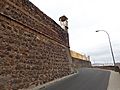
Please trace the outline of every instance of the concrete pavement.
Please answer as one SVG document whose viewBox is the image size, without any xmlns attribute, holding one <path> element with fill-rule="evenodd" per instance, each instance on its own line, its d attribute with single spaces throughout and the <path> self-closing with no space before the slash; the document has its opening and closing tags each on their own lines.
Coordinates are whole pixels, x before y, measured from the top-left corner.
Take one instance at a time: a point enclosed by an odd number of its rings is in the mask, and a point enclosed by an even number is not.
<svg viewBox="0 0 120 90">
<path fill-rule="evenodd" d="M 85 68 L 87 69 L 82 69 L 78 72 L 79 73 L 71 77 L 56 83 L 54 85 L 50 85 L 42 89 L 38 89 L 41 90 L 107 90 L 109 80 L 110 72 L 111 71 L 107 71 L 95 69 L 89 69 Z"/>
<path fill-rule="evenodd" d="M 110 79 L 109 80 L 108 89 L 106 90 L 120 90 L 120 74 L 117 72 L 111 71 Z"/>
</svg>

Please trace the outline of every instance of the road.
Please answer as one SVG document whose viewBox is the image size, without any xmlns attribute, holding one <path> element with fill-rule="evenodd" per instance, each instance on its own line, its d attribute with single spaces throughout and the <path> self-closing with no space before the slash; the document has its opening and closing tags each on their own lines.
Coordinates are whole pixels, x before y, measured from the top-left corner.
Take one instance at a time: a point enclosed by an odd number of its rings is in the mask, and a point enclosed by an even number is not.
<svg viewBox="0 0 120 90">
<path fill-rule="evenodd" d="M 79 73 L 66 79 L 60 81 L 51 85 L 50 85 L 45 88 L 39 90 L 107 90 L 108 85 L 109 81 L 110 73 L 111 72 L 97 69 L 89 69 L 86 68 L 82 69 L 78 72 Z"/>
</svg>

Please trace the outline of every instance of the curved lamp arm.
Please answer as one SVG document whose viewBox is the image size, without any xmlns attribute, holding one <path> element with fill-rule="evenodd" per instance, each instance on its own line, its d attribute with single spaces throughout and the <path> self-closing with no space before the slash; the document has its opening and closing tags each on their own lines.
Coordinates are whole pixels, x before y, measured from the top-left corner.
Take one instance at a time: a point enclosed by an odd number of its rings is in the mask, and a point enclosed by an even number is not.
<svg viewBox="0 0 120 90">
<path fill-rule="evenodd" d="M 113 59 L 114 67 L 116 65 L 115 62 L 114 54 L 113 51 L 111 42 L 109 33 L 107 31 L 103 30 L 96 30 L 96 32 L 102 31 L 106 33 L 108 37 L 109 41 L 110 48 L 111 50 L 111 54 Z"/>
</svg>

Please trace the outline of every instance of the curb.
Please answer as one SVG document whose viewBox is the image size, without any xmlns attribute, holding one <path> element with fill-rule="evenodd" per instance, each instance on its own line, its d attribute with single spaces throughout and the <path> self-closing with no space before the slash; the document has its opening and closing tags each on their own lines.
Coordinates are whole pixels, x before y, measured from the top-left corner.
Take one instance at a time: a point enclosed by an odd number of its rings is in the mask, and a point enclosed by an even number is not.
<svg viewBox="0 0 120 90">
<path fill-rule="evenodd" d="M 20 89 L 23 90 L 41 90 L 46 87 L 60 81 L 68 78 L 72 76 L 77 74 L 78 73 L 75 73 L 68 75 L 61 78 L 56 79 L 52 81 L 45 84 L 36 86 L 36 87 L 25 89 Z"/>
<path fill-rule="evenodd" d="M 65 76 L 61 78 L 59 78 L 50 82 L 47 83 L 40 86 L 38 86 L 31 90 L 41 90 L 46 87 L 60 81 L 68 78 L 78 73 L 73 73 L 75 74 L 72 74 Z"/>
</svg>

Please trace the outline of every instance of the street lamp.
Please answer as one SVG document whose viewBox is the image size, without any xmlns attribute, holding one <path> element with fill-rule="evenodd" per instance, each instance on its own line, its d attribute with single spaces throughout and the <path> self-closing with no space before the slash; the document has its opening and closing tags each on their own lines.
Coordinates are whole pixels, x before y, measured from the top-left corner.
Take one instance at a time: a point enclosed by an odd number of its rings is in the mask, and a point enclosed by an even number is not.
<svg viewBox="0 0 120 90">
<path fill-rule="evenodd" d="M 111 49 L 111 53 L 114 65 L 115 67 L 115 60 L 113 51 L 111 42 L 109 33 L 107 31 L 103 30 L 97 30 L 96 32 L 102 31 L 106 33 L 108 37 L 109 41 L 110 49 Z"/>
</svg>

